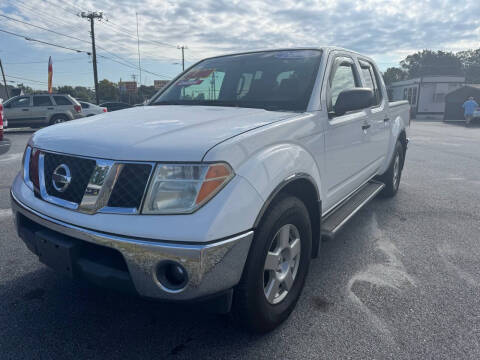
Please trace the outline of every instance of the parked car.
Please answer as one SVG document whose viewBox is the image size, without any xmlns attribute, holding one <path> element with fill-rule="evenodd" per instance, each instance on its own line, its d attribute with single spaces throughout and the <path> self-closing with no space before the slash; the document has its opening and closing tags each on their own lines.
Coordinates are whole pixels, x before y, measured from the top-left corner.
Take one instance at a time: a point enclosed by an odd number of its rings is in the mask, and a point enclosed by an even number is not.
<svg viewBox="0 0 480 360">
<path fill-rule="evenodd" d="M 91 103 L 80 101 L 79 100 L 80 106 L 81 104 L 83 114 L 87 117 L 95 115 L 104 113 L 108 111 L 106 107 L 102 107 Z"/>
<path fill-rule="evenodd" d="M 36 128 L 42 126 L 60 123 L 71 120 L 78 119 L 84 116 L 80 105 L 76 100 L 69 95 L 59 94 L 35 94 L 33 95 L 24 95 L 12 97 L 4 103 L 4 116 L 8 119 L 10 127 L 21 127 L 28 126 Z"/>
<path fill-rule="evenodd" d="M 405 160 L 410 109 L 407 101 L 388 102 L 387 92 L 379 69 L 369 57 L 339 48 L 320 48 L 250 52 L 206 59 L 196 64 L 153 97 L 151 105 L 106 114 L 86 127 L 83 120 L 37 131 L 26 146 L 23 168 L 11 186 L 12 205 L 20 237 L 42 262 L 68 276 L 83 278 L 102 286 L 126 289 L 147 298 L 180 301 L 207 299 L 221 312 L 233 311 L 235 317 L 252 331 L 265 332 L 273 329 L 288 317 L 302 292 L 311 259 L 318 256 L 322 237 L 334 237 L 346 222 L 363 206 L 380 193 L 391 198 L 397 193 Z"/>
<path fill-rule="evenodd" d="M 4 153 L 8 152 L 11 146 L 11 142 L 8 139 L 4 138 L 4 129 L 6 129 L 7 125 L 6 119 L 4 118 L 3 113 L 3 108 L 2 99 L 0 99 L 0 155 L 4 154 Z"/>
<path fill-rule="evenodd" d="M 4 120 L 3 111 L 3 101 L 4 100 L 0 99 L 0 141 L 4 140 L 3 139 L 4 131 L 5 128 L 6 130 L 6 120 Z"/>
<path fill-rule="evenodd" d="M 473 114 L 473 119 L 476 120 L 480 120 L 480 107 L 476 109 Z"/>
<path fill-rule="evenodd" d="M 129 104 L 121 102 L 106 102 L 99 105 L 102 107 L 104 107 L 108 109 L 108 113 L 109 112 L 126 109 L 128 108 L 132 108 L 133 106 Z"/>
</svg>

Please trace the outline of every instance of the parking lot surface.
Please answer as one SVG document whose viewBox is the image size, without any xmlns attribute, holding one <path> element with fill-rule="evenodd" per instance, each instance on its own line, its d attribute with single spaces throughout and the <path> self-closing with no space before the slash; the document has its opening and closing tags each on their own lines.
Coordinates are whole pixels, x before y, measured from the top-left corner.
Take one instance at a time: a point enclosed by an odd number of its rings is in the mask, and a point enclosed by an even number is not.
<svg viewBox="0 0 480 360">
<path fill-rule="evenodd" d="M 195 308 L 166 305 L 78 284 L 59 276 L 43 265 L 28 251 L 15 232 L 9 201 L 9 187 L 20 167 L 23 149 L 31 134 L 22 132 L 6 134 L 12 143 L 10 151 L 0 157 L 0 359 L 48 359 L 55 358 L 108 359 L 112 358 L 203 359 L 282 359 L 391 358 L 480 359 L 480 126 L 465 128 L 459 124 L 417 122 L 412 124 L 409 135 L 411 139 L 400 189 L 395 199 L 376 199 L 359 212 L 334 240 L 322 243 L 321 257 L 313 261 L 303 294 L 290 318 L 278 330 L 263 336 L 249 335 L 236 328 L 229 317 L 205 313 Z"/>
</svg>

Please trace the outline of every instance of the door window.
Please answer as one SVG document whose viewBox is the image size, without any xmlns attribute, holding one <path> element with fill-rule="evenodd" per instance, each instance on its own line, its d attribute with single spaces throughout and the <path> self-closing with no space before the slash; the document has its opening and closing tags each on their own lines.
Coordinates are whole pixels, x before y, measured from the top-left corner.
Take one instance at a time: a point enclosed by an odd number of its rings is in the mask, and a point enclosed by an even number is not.
<svg viewBox="0 0 480 360">
<path fill-rule="evenodd" d="M 51 106 L 52 104 L 52 102 L 50 96 L 34 96 L 33 99 L 33 106 Z"/>
<path fill-rule="evenodd" d="M 22 97 L 15 100 L 11 103 L 11 107 L 14 108 L 19 108 L 26 107 L 30 106 L 30 98 L 28 97 Z"/>
<path fill-rule="evenodd" d="M 380 105 L 382 99 L 382 95 L 381 91 L 379 78 L 377 73 L 373 66 L 367 61 L 360 60 L 361 70 L 364 82 L 364 87 L 369 88 L 374 92 L 375 102 L 373 105 Z"/>
<path fill-rule="evenodd" d="M 340 93 L 345 90 L 355 88 L 359 86 L 358 78 L 352 60 L 348 58 L 337 58 L 334 63 L 331 74 L 330 75 L 328 97 L 328 111 L 333 113 L 334 109 L 334 105 Z"/>
<path fill-rule="evenodd" d="M 58 105 L 72 105 L 72 104 L 69 99 L 68 99 L 64 96 L 54 96 L 55 103 Z"/>
</svg>

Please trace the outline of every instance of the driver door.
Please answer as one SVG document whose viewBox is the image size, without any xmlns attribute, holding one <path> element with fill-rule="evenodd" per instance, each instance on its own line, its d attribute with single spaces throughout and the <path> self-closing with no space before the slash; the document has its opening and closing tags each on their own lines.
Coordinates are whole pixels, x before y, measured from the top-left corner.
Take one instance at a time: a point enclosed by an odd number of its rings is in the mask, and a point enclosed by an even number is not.
<svg viewBox="0 0 480 360">
<path fill-rule="evenodd" d="M 5 116 L 9 122 L 9 127 L 16 127 L 21 126 L 28 122 L 31 117 L 32 117 L 31 112 L 31 96 L 21 96 L 9 102 L 8 106 L 4 108 Z"/>
</svg>

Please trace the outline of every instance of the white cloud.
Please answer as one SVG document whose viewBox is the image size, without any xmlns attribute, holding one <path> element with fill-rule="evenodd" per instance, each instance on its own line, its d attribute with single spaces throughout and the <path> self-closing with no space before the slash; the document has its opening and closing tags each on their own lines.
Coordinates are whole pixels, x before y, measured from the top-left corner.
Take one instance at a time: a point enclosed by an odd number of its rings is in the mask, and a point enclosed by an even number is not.
<svg viewBox="0 0 480 360">
<path fill-rule="evenodd" d="M 17 30 L 29 35 L 84 49 L 89 50 L 89 26 L 86 20 L 74 15 L 81 10 L 102 10 L 109 22 L 96 24 L 96 33 L 99 46 L 134 62 L 137 50 L 135 36 L 136 29 L 135 12 L 139 13 L 140 25 L 141 49 L 144 58 L 172 61 L 168 58 L 179 59 L 179 51 L 175 47 L 161 46 L 157 42 L 172 44 L 185 44 L 190 47 L 186 52 L 187 59 L 196 59 L 221 53 L 239 51 L 248 49 L 321 45 L 338 45 L 377 57 L 386 62 L 397 61 L 410 52 L 424 48 L 454 50 L 477 47 L 480 30 L 480 0 L 455 1 L 451 0 L 435 1 L 402 0 L 386 1 L 377 0 L 333 1 L 318 0 L 300 1 L 289 0 L 241 1 L 230 0 L 202 1 L 172 1 L 148 0 L 134 3 L 126 0 L 106 0 L 102 1 L 74 0 L 18 0 L 0 8 L 2 13 L 87 40 L 80 42 L 8 21 L 2 21 L 2 27 Z M 99 48 L 100 54 L 105 52 Z"/>
</svg>

